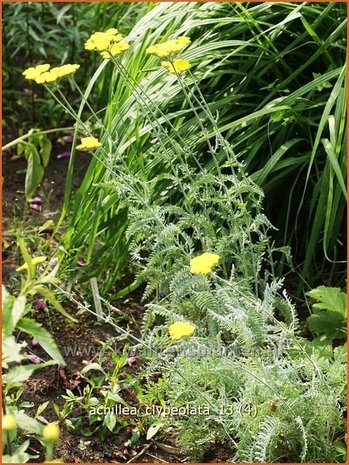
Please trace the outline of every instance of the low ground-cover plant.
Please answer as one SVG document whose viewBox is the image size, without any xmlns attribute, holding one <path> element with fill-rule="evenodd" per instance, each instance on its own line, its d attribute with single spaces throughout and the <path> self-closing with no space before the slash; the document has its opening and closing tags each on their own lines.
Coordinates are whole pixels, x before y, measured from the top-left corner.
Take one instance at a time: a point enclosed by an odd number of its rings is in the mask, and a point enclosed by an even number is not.
<svg viewBox="0 0 349 465">
<path fill-rule="evenodd" d="M 161 379 L 161 388 L 169 412 L 178 411 L 160 419 L 162 428 L 176 427 L 179 432 L 179 444 L 196 460 L 204 460 L 206 451 L 214 444 L 229 444 L 234 462 L 280 462 L 333 460 L 342 461 L 346 455 L 343 437 L 345 428 L 343 404 L 345 395 L 346 377 L 345 373 L 346 347 L 331 348 L 325 353 L 313 344 L 301 337 L 294 310 L 286 295 L 280 295 L 281 282 L 268 286 L 261 301 L 233 280 L 217 283 L 212 275 L 212 286 L 203 290 L 187 281 L 185 292 L 174 293 L 162 304 L 149 304 L 147 323 L 152 315 L 153 327 L 146 326 L 146 341 L 153 346 L 158 356 L 149 353 L 148 373 L 158 371 L 166 374 Z M 189 321 L 195 329 L 194 335 L 176 340 L 168 336 L 168 325 L 175 321 Z M 148 396 L 156 400 L 157 385 L 148 384 Z"/>
<path fill-rule="evenodd" d="M 86 49 L 101 55 L 105 60 L 96 71 L 86 91 L 77 90 L 84 97 L 78 110 L 69 102 L 60 86 L 66 78 L 78 89 L 73 76 L 78 70 L 77 64 L 26 70 L 27 77 L 43 85 L 77 122 L 67 186 L 67 200 L 69 196 L 76 150 L 90 151 L 94 157 L 83 185 L 77 194 L 69 228 L 63 240 L 64 253 L 61 257 L 73 260 L 84 255 L 88 273 L 106 277 L 104 292 L 110 290 L 116 275 L 113 265 L 119 271 L 130 253 L 136 273 L 135 283 L 146 282 L 145 298 L 147 303 L 141 340 L 124 331 L 120 333 L 137 340 L 137 349 L 144 349 L 146 380 L 155 372 L 161 374 L 158 382 L 149 382 L 141 392 L 139 402 L 152 405 L 158 402 L 171 413 L 148 418 L 147 438 L 175 426 L 180 446 L 193 458 L 202 459 L 211 445 L 226 442 L 233 460 L 254 462 L 340 461 L 344 459 L 343 420 L 345 381 L 345 354 L 343 346 L 332 350 L 325 357 L 301 337 L 295 310 L 277 275 L 275 264 L 290 252 L 285 248 L 277 248 L 270 237 L 272 226 L 262 210 L 263 191 L 246 172 L 245 163 L 248 154 L 233 147 L 225 134 L 241 131 L 253 121 L 265 116 L 274 123 L 280 123 L 279 117 L 289 119 L 294 109 L 288 96 L 276 97 L 275 93 L 257 110 L 232 122 L 225 113 L 222 121 L 217 119 L 215 102 L 207 103 L 200 83 L 207 73 L 214 79 L 215 69 L 196 62 L 198 56 L 224 60 L 228 46 L 251 46 L 251 41 L 242 44 L 231 41 L 221 44 L 222 54 L 216 53 L 217 42 L 210 43 L 210 33 L 196 40 L 191 6 L 184 6 L 183 18 L 174 19 L 175 6 L 156 33 L 137 43 L 137 27 L 125 38 L 115 28 L 94 32 L 85 44 Z M 120 428 L 115 418 L 91 417 L 86 426 L 80 418 L 68 419 L 75 403 L 86 410 L 100 400 L 89 387 L 83 396 L 67 393 L 65 410 L 55 412 L 87 435 L 102 423 L 103 435 Z M 119 106 L 118 114 L 108 112 L 103 121 L 87 100 L 94 84 L 107 66 L 112 66 L 118 83 L 127 91 L 123 97 L 118 87 L 109 104 Z M 343 67 L 301 86 L 300 97 L 325 80 L 338 78 L 336 90 L 343 85 Z M 132 52 L 145 65 L 153 67 L 151 82 L 140 80 L 129 65 Z M 157 99 L 156 88 L 162 88 L 171 102 L 179 96 L 185 102 L 180 109 L 169 115 L 163 101 Z M 106 389 L 103 402 L 122 403 L 116 386 Z M 218 21 L 216 7 L 209 5 L 195 11 L 213 10 L 212 24 Z M 90 110 L 92 124 L 81 116 L 86 108 Z M 101 370 L 107 381 L 108 377 L 101 364 L 89 368 Z M 280 31 L 274 24 L 269 31 L 277 37 Z M 334 163 L 337 178 L 340 186 L 341 172 Z M 193 37 L 179 34 L 193 28 Z M 164 34 L 159 44 L 149 40 Z M 167 5 L 159 5 L 160 11 L 165 14 Z M 343 133 L 339 131 L 341 135 L 337 141 L 339 152 Z M 68 213 L 66 201 L 61 219 Z M 245 17 L 242 23 L 246 25 L 253 20 Z M 258 32 L 259 41 L 265 39 L 263 32 Z"/>
</svg>

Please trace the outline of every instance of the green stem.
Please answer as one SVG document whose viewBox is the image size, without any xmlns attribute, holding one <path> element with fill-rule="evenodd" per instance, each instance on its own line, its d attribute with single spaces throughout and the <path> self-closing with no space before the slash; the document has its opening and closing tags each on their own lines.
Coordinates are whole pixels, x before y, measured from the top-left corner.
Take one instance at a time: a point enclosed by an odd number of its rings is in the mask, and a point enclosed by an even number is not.
<svg viewBox="0 0 349 465">
<path fill-rule="evenodd" d="M 74 130 L 74 127 L 64 127 L 60 128 L 54 128 L 47 130 L 35 132 L 36 131 L 30 130 L 27 134 L 23 135 L 3 146 L 1 150 L 4 152 L 5 151 L 11 148 L 21 142 L 29 138 L 34 135 L 40 135 L 53 133 L 57 132 L 70 131 Z"/>
<path fill-rule="evenodd" d="M 6 444 L 8 453 L 11 457 L 12 453 L 12 449 L 10 437 L 9 431 L 6 431 Z M 7 414 L 7 410 L 6 406 L 4 393 L 2 393 L 2 400 L 3 414 L 5 415 Z"/>
<path fill-rule="evenodd" d="M 47 462 L 52 460 L 53 456 L 53 443 L 51 442 L 47 442 L 46 445 L 46 450 L 45 461 Z"/>
</svg>

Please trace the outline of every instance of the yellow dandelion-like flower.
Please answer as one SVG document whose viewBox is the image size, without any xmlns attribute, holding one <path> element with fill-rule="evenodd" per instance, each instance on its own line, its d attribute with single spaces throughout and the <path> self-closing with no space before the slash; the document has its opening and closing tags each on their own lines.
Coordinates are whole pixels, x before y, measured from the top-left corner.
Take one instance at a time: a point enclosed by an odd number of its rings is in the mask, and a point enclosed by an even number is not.
<svg viewBox="0 0 349 465">
<path fill-rule="evenodd" d="M 155 55 L 159 57 L 164 58 L 168 57 L 171 55 L 175 55 L 179 53 L 185 49 L 191 42 L 190 38 L 185 36 L 181 36 L 176 38 L 160 44 L 155 44 L 151 46 L 146 49 L 146 53 Z"/>
<path fill-rule="evenodd" d="M 178 321 L 172 324 L 168 328 L 171 339 L 175 341 L 179 340 L 183 338 L 191 336 L 194 332 L 196 328 L 191 323 Z"/>
<path fill-rule="evenodd" d="M 107 50 L 100 52 L 102 57 L 105 59 L 110 59 L 111 57 L 110 55 L 116 56 L 129 49 L 130 45 L 125 42 L 120 42 L 118 43 L 112 44 Z"/>
<path fill-rule="evenodd" d="M 189 61 L 188 61 L 184 59 L 176 59 L 172 62 L 168 61 L 164 61 L 160 64 L 165 68 L 169 71 L 169 72 L 173 74 L 180 73 L 184 72 L 190 69 L 191 65 L 190 65 Z"/>
<path fill-rule="evenodd" d="M 98 140 L 98 139 L 92 136 L 83 138 L 82 137 L 81 144 L 76 146 L 76 149 L 82 151 L 88 151 L 95 150 L 102 146 L 102 145 Z"/>
<path fill-rule="evenodd" d="M 47 259 L 47 257 L 45 256 L 37 256 L 39 257 L 35 257 L 32 259 L 32 263 L 35 267 L 36 266 L 46 261 Z M 29 264 L 25 263 L 24 264 L 17 268 L 16 267 L 16 272 L 18 272 L 23 271 L 28 269 L 28 265 Z"/>
<path fill-rule="evenodd" d="M 194 274 L 207 274 L 212 271 L 212 268 L 218 263 L 220 258 L 219 255 L 206 252 L 201 255 L 190 260 L 190 271 Z"/>
<path fill-rule="evenodd" d="M 50 65 L 48 64 L 43 64 L 35 67 L 31 67 L 26 69 L 22 74 L 27 80 L 34 80 L 43 73 L 49 70 L 50 69 Z"/>
</svg>

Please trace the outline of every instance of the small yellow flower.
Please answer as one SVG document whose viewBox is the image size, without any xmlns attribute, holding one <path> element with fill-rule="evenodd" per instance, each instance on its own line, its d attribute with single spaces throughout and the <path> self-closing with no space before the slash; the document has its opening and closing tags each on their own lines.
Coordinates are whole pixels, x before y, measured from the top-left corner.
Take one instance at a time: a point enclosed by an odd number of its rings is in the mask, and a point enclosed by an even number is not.
<svg viewBox="0 0 349 465">
<path fill-rule="evenodd" d="M 206 274 L 212 271 L 212 268 L 218 263 L 220 258 L 219 255 L 206 252 L 201 255 L 190 260 L 190 271 L 194 274 Z"/>
<path fill-rule="evenodd" d="M 100 52 L 108 50 L 114 43 L 120 42 L 123 38 L 122 34 L 120 34 L 118 30 L 114 28 L 111 28 L 104 32 L 97 32 L 93 33 L 90 37 L 85 43 L 85 49 L 90 51 L 95 50 Z"/>
<path fill-rule="evenodd" d="M 124 51 L 128 50 L 130 46 L 125 42 L 120 42 L 118 43 L 112 44 L 107 50 L 100 52 L 102 57 L 105 59 L 110 59 L 111 57 L 110 55 L 116 56 L 120 54 Z"/>
<path fill-rule="evenodd" d="M 195 326 L 187 322 L 179 322 L 181 321 L 173 323 L 169 326 L 168 330 L 172 340 L 176 341 L 181 339 L 185 337 L 191 336 L 194 332 L 195 330 Z"/>
<path fill-rule="evenodd" d="M 47 257 L 45 256 L 37 256 L 39 257 L 34 257 L 32 260 L 32 264 L 35 266 L 40 264 L 46 261 L 47 259 Z M 17 268 L 16 267 L 16 272 L 23 271 L 28 269 L 28 265 L 29 264 L 25 263 L 24 264 Z"/>
<path fill-rule="evenodd" d="M 98 139 L 92 136 L 83 138 L 82 137 L 81 144 L 76 146 L 76 149 L 82 151 L 88 151 L 95 150 L 102 146 L 102 145 L 98 140 Z"/>
<path fill-rule="evenodd" d="M 5 414 L 7 415 L 3 415 L 2 420 L 2 430 L 5 431 L 13 431 L 16 427 L 16 419 L 13 415 L 9 414 Z"/>
<path fill-rule="evenodd" d="M 66 64 L 59 67 L 55 67 L 46 72 L 39 75 L 35 78 L 35 82 L 39 84 L 47 84 L 56 82 L 58 79 L 74 74 L 81 66 L 77 64 Z"/>
<path fill-rule="evenodd" d="M 160 44 L 155 44 L 151 46 L 146 49 L 146 53 L 155 55 L 159 57 L 163 58 L 167 57 L 171 55 L 175 55 L 179 53 L 191 43 L 190 38 L 185 36 L 181 36 L 176 38 Z"/>
<path fill-rule="evenodd" d="M 171 73 L 175 74 L 177 73 L 181 73 L 188 70 L 191 67 L 190 62 L 184 59 L 176 59 L 172 62 L 168 61 L 164 61 L 160 64 L 164 67 Z"/>
<path fill-rule="evenodd" d="M 35 78 L 35 82 L 38 84 L 50 84 L 55 82 L 58 80 L 58 76 L 56 72 L 53 72 L 49 71 L 39 75 Z"/>
<path fill-rule="evenodd" d="M 59 77 L 66 77 L 66 76 L 74 74 L 80 67 L 80 65 L 76 64 L 66 64 L 59 67 L 53 68 L 51 70 L 52 73 L 57 75 Z"/>
<path fill-rule="evenodd" d="M 34 80 L 43 73 L 49 70 L 50 69 L 50 65 L 48 64 L 43 64 L 35 67 L 31 67 L 25 70 L 22 74 L 27 80 Z"/>
<path fill-rule="evenodd" d="M 42 436 L 45 441 L 48 442 L 54 443 L 58 441 L 60 434 L 60 429 L 57 423 L 50 423 L 43 428 Z"/>
</svg>

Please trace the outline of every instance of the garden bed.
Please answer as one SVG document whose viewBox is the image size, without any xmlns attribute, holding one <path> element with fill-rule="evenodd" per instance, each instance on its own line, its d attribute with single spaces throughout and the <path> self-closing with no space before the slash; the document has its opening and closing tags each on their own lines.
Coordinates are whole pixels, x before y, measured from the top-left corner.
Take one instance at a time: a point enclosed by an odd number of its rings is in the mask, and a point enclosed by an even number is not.
<svg viewBox="0 0 349 465">
<path fill-rule="evenodd" d="M 39 4 L 34 3 L 5 5 L 4 101 L 6 107 L 4 152 L 3 317 L 3 462 L 34 462 L 202 462 L 269 463 L 344 462 L 346 458 L 346 313 L 344 245 L 346 149 L 345 10 L 340 3 L 256 3 L 226 2 Z M 27 37 L 13 32 L 20 26 Z M 42 26 L 30 16 L 40 15 Z"/>
</svg>

